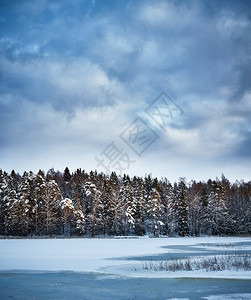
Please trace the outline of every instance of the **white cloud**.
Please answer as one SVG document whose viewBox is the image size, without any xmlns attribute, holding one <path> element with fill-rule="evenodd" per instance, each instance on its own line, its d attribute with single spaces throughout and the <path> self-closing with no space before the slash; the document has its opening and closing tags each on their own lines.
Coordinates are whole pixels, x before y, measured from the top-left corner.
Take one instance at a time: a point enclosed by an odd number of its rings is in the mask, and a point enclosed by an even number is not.
<svg viewBox="0 0 251 300">
<path fill-rule="evenodd" d="M 140 12 L 139 17 L 142 21 L 144 21 L 153 26 L 173 25 L 177 23 L 177 17 L 179 17 L 180 12 L 178 7 L 174 7 L 176 6 L 174 4 L 170 2 L 157 1 L 155 2 L 146 3 L 142 8 Z"/>
<path fill-rule="evenodd" d="M 19 61 L 11 62 L 13 61 L 2 60 L 2 65 L 9 77 L 13 77 L 24 85 L 22 92 L 25 97 L 34 102 L 38 96 L 43 101 L 51 103 L 60 109 L 66 109 L 74 111 L 79 105 L 87 106 L 103 106 L 110 105 L 119 99 L 123 94 L 123 86 L 115 79 L 111 79 L 101 67 L 87 59 L 74 59 L 67 61 L 44 59 L 27 60 L 27 62 Z M 12 87 L 10 87 L 8 93 L 12 93 Z"/>
<path fill-rule="evenodd" d="M 234 12 L 227 12 L 223 11 L 220 15 L 217 21 L 216 26 L 217 29 L 225 34 L 227 33 L 228 30 L 229 34 L 233 33 L 232 32 L 232 30 L 242 30 L 246 27 L 250 25 L 250 21 L 246 18 L 242 16 L 237 16 L 239 15 L 232 13 Z"/>
</svg>

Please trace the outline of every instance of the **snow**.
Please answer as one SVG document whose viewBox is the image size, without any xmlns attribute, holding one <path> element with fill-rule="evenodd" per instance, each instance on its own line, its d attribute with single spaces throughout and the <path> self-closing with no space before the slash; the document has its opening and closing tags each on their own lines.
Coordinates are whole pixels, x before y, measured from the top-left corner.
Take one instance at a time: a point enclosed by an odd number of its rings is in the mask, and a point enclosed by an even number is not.
<svg viewBox="0 0 251 300">
<path fill-rule="evenodd" d="M 210 300 L 250 300 L 250 294 L 244 293 L 240 293 L 242 294 L 228 294 L 218 295 L 214 295 L 206 297 L 204 297 L 205 299 Z"/>
<path fill-rule="evenodd" d="M 199 253 L 203 256 L 203 249 L 208 250 L 222 251 L 222 253 L 227 250 L 251 250 L 251 238 L 245 237 L 204 237 L 194 238 L 190 237 L 184 238 L 152 238 L 145 237 L 141 238 L 114 238 L 92 239 L 83 238 L 75 239 L 0 239 L 0 271 L 60 271 L 95 272 L 114 275 L 130 277 L 169 278 L 226 278 L 247 279 L 251 279 L 251 271 L 238 271 L 232 270 L 216 272 L 206 272 L 205 270 L 193 271 L 181 271 L 173 272 L 144 270 L 139 257 L 154 257 L 177 252 L 186 254 Z"/>
</svg>

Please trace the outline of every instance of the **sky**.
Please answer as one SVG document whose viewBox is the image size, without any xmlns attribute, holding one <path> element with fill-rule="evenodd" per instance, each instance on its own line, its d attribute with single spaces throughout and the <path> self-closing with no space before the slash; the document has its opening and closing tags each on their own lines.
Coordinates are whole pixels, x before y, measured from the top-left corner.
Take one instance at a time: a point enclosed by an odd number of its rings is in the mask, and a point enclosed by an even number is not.
<svg viewBox="0 0 251 300">
<path fill-rule="evenodd" d="M 222 173 L 233 182 L 237 179 L 251 181 L 251 1 L 245 0 L 187 0 L 152 1 L 80 0 L 26 0 L 0 0 L 0 168 L 9 172 L 13 169 L 17 172 L 53 169 L 63 171 L 67 166 L 72 172 L 79 168 L 107 173 L 114 170 L 119 174 L 141 175 L 150 174 L 154 177 L 165 177 L 174 182 L 183 176 L 190 180 L 204 180 L 220 177 Z"/>
</svg>

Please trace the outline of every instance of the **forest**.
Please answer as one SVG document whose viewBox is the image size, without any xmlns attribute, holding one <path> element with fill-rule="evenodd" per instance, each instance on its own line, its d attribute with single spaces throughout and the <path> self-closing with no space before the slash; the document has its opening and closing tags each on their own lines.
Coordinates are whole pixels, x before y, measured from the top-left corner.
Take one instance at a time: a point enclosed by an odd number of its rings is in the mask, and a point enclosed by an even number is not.
<svg viewBox="0 0 251 300">
<path fill-rule="evenodd" d="M 160 179 L 154 178 L 150 175 L 143 177 L 118 176 L 114 171 L 109 175 L 92 171 L 88 173 L 83 170 L 79 169 L 72 173 L 66 167 L 63 173 L 52 169 L 46 172 L 39 170 L 37 174 L 31 172 L 24 172 L 22 176 L 13 170 L 10 174 L 0 169 L 0 236 L 23 236 L 27 237 L 44 236 L 84 236 L 88 237 L 111 236 L 140 236 L 147 235 L 156 237 L 164 235 L 169 236 L 235 235 L 251 235 L 251 182 L 238 181 L 231 183 L 224 175 L 214 180 L 210 179 L 206 182 L 186 181 L 185 177 L 172 184 L 165 178 Z"/>
</svg>

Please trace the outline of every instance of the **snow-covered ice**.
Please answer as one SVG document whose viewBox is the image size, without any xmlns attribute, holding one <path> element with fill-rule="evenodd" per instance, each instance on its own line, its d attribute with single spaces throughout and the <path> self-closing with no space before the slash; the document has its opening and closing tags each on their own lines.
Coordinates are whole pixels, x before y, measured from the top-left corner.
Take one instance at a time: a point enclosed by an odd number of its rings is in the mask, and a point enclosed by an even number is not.
<svg viewBox="0 0 251 300">
<path fill-rule="evenodd" d="M 222 271 L 218 272 L 194 271 L 180 271 L 174 272 L 143 270 L 142 261 L 152 260 L 157 262 L 163 259 L 190 257 L 195 258 L 215 253 L 228 253 L 236 250 L 251 251 L 251 238 L 216 237 L 184 238 L 144 238 L 74 239 L 0 239 L 0 299 L 28 300 L 33 299 L 41 300 L 48 299 L 62 300 L 85 299 L 99 300 L 116 299 L 158 299 L 169 300 L 179 299 L 200 300 L 251 299 L 251 271 Z"/>
<path fill-rule="evenodd" d="M 185 238 L 135 238 L 119 239 L 115 238 L 99 239 L 23 239 L 0 239 L 0 270 L 7 270 L 58 271 L 62 270 L 84 272 L 99 272 L 131 277 L 168 277 L 172 278 L 181 277 L 226 278 L 251 279 L 251 271 L 242 271 L 228 270 L 217 272 L 206 272 L 205 270 L 193 271 L 179 271 L 175 272 L 143 270 L 142 265 L 142 260 L 150 258 L 152 260 L 162 260 L 178 253 L 185 256 L 203 256 L 207 251 L 227 253 L 226 251 L 246 250 L 251 250 L 251 239 L 246 237 L 200 237 L 198 238 L 189 237 Z"/>
<path fill-rule="evenodd" d="M 251 296 L 250 294 L 242 293 L 240 294 L 228 294 L 218 295 L 214 295 L 206 297 L 204 298 L 207 300 L 250 300 L 250 296 Z"/>
</svg>

